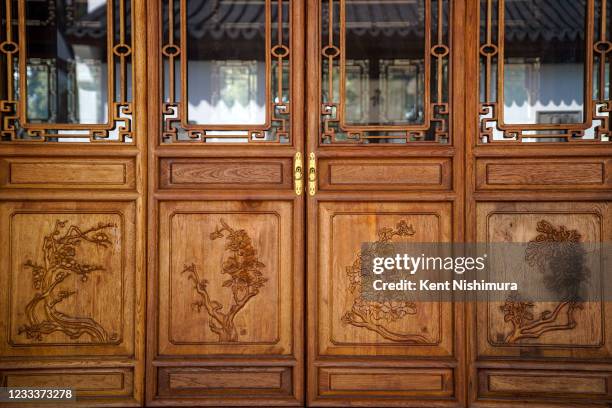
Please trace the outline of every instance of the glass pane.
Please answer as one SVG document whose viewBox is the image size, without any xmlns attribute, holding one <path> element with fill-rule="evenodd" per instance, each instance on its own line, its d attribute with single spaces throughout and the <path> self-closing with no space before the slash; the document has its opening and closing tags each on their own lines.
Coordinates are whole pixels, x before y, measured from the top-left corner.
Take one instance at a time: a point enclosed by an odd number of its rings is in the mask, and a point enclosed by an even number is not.
<svg viewBox="0 0 612 408">
<path fill-rule="evenodd" d="M 254 125 L 266 123 L 266 10 L 265 1 L 221 0 L 205 0 L 201 2 L 187 2 L 187 78 L 188 122 L 193 125 Z"/>
<path fill-rule="evenodd" d="M 504 13 L 504 75 L 503 79 L 504 105 L 504 124 L 555 124 L 580 123 L 584 122 L 585 80 L 585 66 L 586 54 L 585 45 L 587 0 L 556 1 L 534 0 L 505 0 Z"/>
<path fill-rule="evenodd" d="M 108 122 L 108 88 L 107 35 L 106 23 L 107 13 L 107 0 L 80 0 L 70 1 L 26 0 L 27 75 L 26 80 L 27 93 L 26 114 L 29 123 L 102 124 Z"/>
<path fill-rule="evenodd" d="M 423 123 L 424 116 L 425 72 L 425 11 L 424 0 L 393 0 L 381 1 L 345 0 L 345 15 L 344 96 L 343 94 L 345 125 L 410 125 Z"/>
</svg>

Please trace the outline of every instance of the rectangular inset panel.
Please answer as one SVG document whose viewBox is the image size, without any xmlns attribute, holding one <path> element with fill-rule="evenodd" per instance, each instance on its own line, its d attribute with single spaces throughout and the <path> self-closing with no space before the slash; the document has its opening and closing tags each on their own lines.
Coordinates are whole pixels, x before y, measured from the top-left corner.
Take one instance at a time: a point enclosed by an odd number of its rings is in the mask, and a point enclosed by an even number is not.
<svg viewBox="0 0 612 408">
<path fill-rule="evenodd" d="M 608 189 L 612 187 L 612 160 L 603 158 L 591 158 L 535 159 L 520 158 L 522 159 L 478 159 L 477 164 L 477 188 L 484 190 L 499 189 L 547 189 L 551 190 L 568 189 Z"/>
<path fill-rule="evenodd" d="M 340 15 L 344 20 L 339 27 L 341 42 L 341 84 L 344 120 L 341 125 L 354 126 L 394 126 L 422 124 L 427 121 L 425 110 L 429 94 L 425 90 L 429 85 L 429 34 L 426 30 L 426 19 L 425 7 L 429 8 L 429 2 L 424 0 L 385 2 L 373 3 L 349 0 L 340 1 Z M 389 30 L 386 35 L 381 35 L 377 32 L 363 31 L 357 36 L 356 31 L 365 26 L 401 27 L 410 24 L 410 30 Z M 376 44 L 378 52 L 374 54 L 368 44 Z"/>
<path fill-rule="evenodd" d="M 164 101 L 161 110 L 165 124 L 161 138 L 165 142 L 244 143 L 261 142 L 288 143 L 290 139 L 292 84 L 292 60 L 296 55 L 291 39 L 291 21 L 292 5 L 289 0 L 267 0 L 258 2 L 230 0 L 222 2 L 204 1 L 196 6 L 188 2 L 171 0 L 162 3 L 160 43 Z"/>
<path fill-rule="evenodd" d="M 453 310 L 451 304 L 438 302 L 435 298 L 426 302 L 398 302 L 389 307 L 381 302 L 364 300 L 361 296 L 359 261 L 363 242 L 449 242 L 451 238 L 451 205 L 447 203 L 354 202 L 320 202 L 318 219 L 319 261 L 318 265 L 317 328 L 319 351 L 320 355 L 380 356 L 385 355 L 400 356 L 445 356 L 452 355 L 453 336 L 452 332 Z"/>
<path fill-rule="evenodd" d="M 133 100 L 132 80 L 134 76 L 132 58 L 135 52 L 132 33 L 134 5 L 131 0 L 100 0 L 58 1 L 23 0 L 5 2 L 1 27 L 3 42 L 8 46 L 0 51 L 0 62 L 3 84 L 0 93 L 2 113 L 0 141 L 79 142 L 133 142 L 132 124 Z"/>
<path fill-rule="evenodd" d="M 73 388 L 77 393 L 77 397 L 114 396 L 130 396 L 133 391 L 133 373 L 131 368 L 112 368 L 90 369 L 75 369 L 8 370 L 0 372 L 0 383 L 8 387 L 55 388 Z"/>
<path fill-rule="evenodd" d="M 113 76 L 108 66 L 114 61 L 107 51 L 113 35 L 109 35 L 106 19 L 108 11 L 113 10 L 111 1 L 85 1 L 81 9 L 77 8 L 69 3 L 57 10 L 58 5 L 49 6 L 34 0 L 25 0 L 25 18 L 29 21 L 37 21 L 39 24 L 25 24 L 28 75 L 25 82 L 27 91 L 27 103 L 22 104 L 26 109 L 27 122 L 35 123 L 98 124 L 106 123 L 108 119 L 108 101 L 113 99 L 109 93 L 108 78 Z M 71 17 L 65 20 L 55 18 L 56 13 L 66 14 Z M 74 35 L 74 29 L 81 29 L 81 35 Z M 97 18 L 100 14 L 105 17 L 101 20 Z"/>
<path fill-rule="evenodd" d="M 610 207 L 608 203 L 587 202 L 560 202 L 552 203 L 540 202 L 510 203 L 501 202 L 497 203 L 477 203 L 477 243 L 515 243 L 524 245 L 524 258 L 530 257 L 525 265 L 514 266 L 513 271 L 521 274 L 517 280 L 525 276 L 536 285 L 545 286 L 553 296 L 544 300 L 530 300 L 529 288 L 500 294 L 503 300 L 476 303 L 478 335 L 478 353 L 482 356 L 590 358 L 611 356 L 612 347 L 605 333 L 611 329 L 609 302 L 602 301 L 608 294 L 604 293 L 605 272 L 610 270 L 609 260 L 580 256 L 581 251 L 588 250 L 598 243 L 610 242 L 612 235 L 612 228 Z M 570 254 L 572 262 L 566 261 L 568 254 L 557 249 L 546 251 L 546 242 L 557 248 L 569 243 L 576 255 Z M 579 292 L 580 297 L 573 294 L 576 287 L 592 288 Z M 504 259 L 490 259 L 489 262 L 505 262 Z M 564 282 L 561 286 L 555 282 Z"/>
<path fill-rule="evenodd" d="M 250 394 L 259 396 L 266 395 L 291 395 L 291 369 L 284 367 L 205 367 L 183 368 L 165 368 L 159 368 L 158 377 L 159 396 L 171 395 L 176 396 L 196 395 L 201 396 L 220 395 L 234 396 L 238 393 L 242 398 Z"/>
<path fill-rule="evenodd" d="M 320 190 L 346 190 L 350 189 L 363 190 L 394 190 L 417 189 L 451 189 L 451 159 L 445 159 L 321 159 L 319 163 L 320 173 Z"/>
<path fill-rule="evenodd" d="M 319 373 L 319 391 L 321 396 L 359 395 L 364 396 L 371 394 L 378 396 L 410 396 L 414 395 L 423 396 L 450 396 L 453 391 L 453 375 L 450 369 L 410 369 L 398 368 L 394 369 L 360 368 L 320 368 Z"/>
<path fill-rule="evenodd" d="M 452 1 L 402 0 L 387 2 L 370 2 L 347 0 L 323 0 L 319 6 L 319 73 L 321 117 L 321 144 L 349 143 L 376 146 L 383 144 L 400 144 L 416 142 L 449 143 L 449 121 L 451 114 L 449 95 L 452 53 L 449 25 Z"/>
<path fill-rule="evenodd" d="M 3 272 L 0 276 L 1 300 L 0 311 L 7 319 L 0 319 L 0 356 L 73 356 L 92 355 L 131 356 L 134 348 L 135 253 L 134 204 L 125 202 L 5 202 L 0 205 L 0 260 Z"/>
<path fill-rule="evenodd" d="M 160 188 L 230 188 L 251 189 L 272 188 L 276 189 L 283 188 L 289 189 L 292 185 L 291 159 L 228 159 L 163 159 L 161 163 Z"/>
<path fill-rule="evenodd" d="M 480 94 L 480 142 L 539 142 L 610 141 L 610 42 L 609 38 L 610 10 L 606 0 L 576 0 L 569 2 L 544 2 L 516 0 L 480 0 L 479 80 Z"/>
<path fill-rule="evenodd" d="M 159 353 L 165 355 L 259 354 L 288 354 L 292 353 L 293 281 L 293 222 L 292 201 L 263 202 L 206 201 L 202 202 L 163 202 L 160 206 L 160 240 Z"/>
<path fill-rule="evenodd" d="M 478 375 L 480 395 L 488 397 L 507 396 L 531 396 L 544 398 L 551 395 L 584 398 L 609 397 L 610 393 L 608 383 L 612 380 L 612 376 L 608 373 L 564 371 L 529 371 L 523 370 L 519 371 L 503 370 L 481 370 Z"/>
<path fill-rule="evenodd" d="M 135 188 L 134 160 L 129 158 L 121 159 L 75 158 L 68 157 L 64 158 L 38 158 L 6 158 L 0 159 L 0 187 L 15 188 L 98 188 L 124 189 Z"/>
</svg>

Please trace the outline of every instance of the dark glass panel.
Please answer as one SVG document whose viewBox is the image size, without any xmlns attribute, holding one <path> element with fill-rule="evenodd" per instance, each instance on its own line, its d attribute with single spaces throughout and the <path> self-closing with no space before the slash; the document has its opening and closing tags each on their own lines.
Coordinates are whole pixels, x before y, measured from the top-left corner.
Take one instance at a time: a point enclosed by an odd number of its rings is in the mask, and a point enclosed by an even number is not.
<svg viewBox="0 0 612 408">
<path fill-rule="evenodd" d="M 26 80 L 27 91 L 26 114 L 28 122 L 35 123 L 87 124 L 100 124 L 107 123 L 109 97 L 108 93 L 107 16 L 107 0 L 25 0 L 27 57 Z"/>
<path fill-rule="evenodd" d="M 585 47 L 587 4 L 586 0 L 562 0 L 558 1 L 538 0 L 506 0 L 504 8 L 504 76 L 503 81 L 504 101 L 504 124 L 563 124 L 584 122 L 584 107 L 585 99 L 590 99 L 590 94 L 585 98 L 586 51 Z"/>
<path fill-rule="evenodd" d="M 362 0 L 347 0 L 345 4 L 345 43 L 344 122 L 349 125 L 410 125 L 424 123 L 425 89 L 425 2 L 421 0 L 366 1 Z"/>
<path fill-rule="evenodd" d="M 207 0 L 187 2 L 187 82 L 188 120 L 190 124 L 201 125 L 250 125 L 265 124 L 267 115 L 266 96 L 267 85 L 266 48 L 266 10 L 265 1 L 221 0 L 217 1 Z"/>
</svg>

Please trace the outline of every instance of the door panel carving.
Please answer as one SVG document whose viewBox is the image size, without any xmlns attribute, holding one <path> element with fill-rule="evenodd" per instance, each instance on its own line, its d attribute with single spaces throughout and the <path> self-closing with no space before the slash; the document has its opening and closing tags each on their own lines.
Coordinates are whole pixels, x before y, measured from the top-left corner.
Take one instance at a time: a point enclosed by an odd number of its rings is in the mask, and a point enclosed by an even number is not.
<svg viewBox="0 0 612 408">
<path fill-rule="evenodd" d="M 78 298 L 78 291 L 62 288 L 62 284 L 66 283 L 71 278 L 84 283 L 90 280 L 90 276 L 97 272 L 107 272 L 100 263 L 94 263 L 91 250 L 81 249 L 81 243 L 93 244 L 96 249 L 105 249 L 113 244 L 107 232 L 111 229 L 115 229 L 117 225 L 111 222 L 101 222 L 96 226 L 84 228 L 70 223 L 66 220 L 56 219 L 54 227 L 42 240 L 42 261 L 28 259 L 22 266 L 31 272 L 32 286 L 36 291 L 24 310 L 27 320 L 18 330 L 18 334 L 39 342 L 48 341 L 47 338 L 58 332 L 72 340 L 77 340 L 84 336 L 90 340 L 85 343 L 104 343 L 117 341 L 117 333 L 109 334 L 106 329 L 91 317 L 76 317 L 56 308 L 64 306 L 71 297 Z M 77 259 L 77 248 L 83 255 L 83 261 Z M 23 248 L 19 244 L 16 248 Z"/>
<path fill-rule="evenodd" d="M 211 298 L 208 279 L 200 278 L 196 264 L 186 265 L 182 273 L 187 273 L 189 279 L 193 281 L 195 290 L 201 299 L 191 305 L 200 313 L 203 308 L 208 315 L 208 325 L 211 331 L 218 335 L 218 342 L 238 342 L 238 332 L 234 322 L 235 317 L 247 304 L 251 299 L 259 294 L 260 290 L 268 280 L 261 272 L 267 265 L 260 261 L 256 250 L 248 233 L 243 229 L 234 229 L 221 218 L 218 225 L 210 235 L 210 241 L 226 237 L 225 250 L 227 256 L 222 263 L 220 273 L 227 275 L 221 286 L 231 290 L 231 300 L 227 307 Z M 247 334 L 247 329 L 241 329 L 241 334 Z"/>
<path fill-rule="evenodd" d="M 90 406 L 94 403 L 90 398 L 95 397 L 128 397 L 134 392 L 134 374 L 132 368 L 91 368 L 87 369 L 48 369 L 36 371 L 28 370 L 8 370 L 0 372 L 0 381 L 8 387 L 55 388 L 66 387 L 66 384 L 71 384 L 76 393 L 86 400 Z"/>
<path fill-rule="evenodd" d="M 270 203 L 263 202 L 251 208 L 236 202 L 221 203 L 217 202 L 162 204 L 162 263 L 160 308 L 163 312 L 160 322 L 160 354 L 231 354 L 249 352 L 261 354 L 291 354 L 292 258 L 289 250 L 291 227 L 291 204 L 286 202 Z"/>
<path fill-rule="evenodd" d="M 611 374 L 607 372 L 574 371 L 570 370 L 563 372 L 552 370 L 529 371 L 525 370 L 504 370 L 486 369 L 479 373 L 481 395 L 491 398 L 499 397 L 507 399 L 509 397 L 519 397 L 533 400 L 544 396 L 562 398 L 567 402 L 570 398 L 572 406 L 578 406 L 573 400 L 580 402 L 591 402 L 609 399 L 612 395 L 607 385 L 611 378 Z"/>
<path fill-rule="evenodd" d="M 590 277 L 589 266 L 586 262 L 583 243 L 599 243 L 610 239 L 610 210 L 608 205 L 593 203 L 571 203 L 555 204 L 537 203 L 515 204 L 484 204 L 479 204 L 478 233 L 480 242 L 509 242 L 526 243 L 525 258 L 533 273 L 533 279 L 547 279 L 547 287 L 559 294 L 559 300 L 533 302 L 518 295 L 508 297 L 505 302 L 478 303 L 478 326 L 487 328 L 487 336 L 479 336 L 479 352 L 483 355 L 524 355 L 527 351 L 534 356 L 610 356 L 610 345 L 604 333 L 611 328 L 608 319 L 608 306 L 606 302 L 581 299 L 572 289 L 577 287 L 567 279 L 584 279 L 588 277 L 595 282 L 603 282 L 604 276 Z M 557 249 L 550 252 L 550 242 L 571 244 L 567 253 Z M 605 266 L 596 273 L 605 273 Z"/>
<path fill-rule="evenodd" d="M 159 273 L 157 313 L 156 361 L 159 366 L 154 371 L 150 392 L 157 403 L 169 403 L 179 398 L 196 399 L 199 405 L 217 405 L 221 402 L 242 405 L 248 400 L 265 404 L 296 404 L 301 397 L 302 378 L 300 365 L 302 356 L 300 321 L 298 311 L 301 306 L 299 264 L 295 248 L 299 216 L 295 200 L 275 200 L 162 201 L 159 206 Z"/>
<path fill-rule="evenodd" d="M 134 269 L 133 241 L 134 233 L 132 225 L 134 210 L 131 204 L 114 203 L 103 207 L 82 203 L 75 209 L 73 205 L 45 203 L 25 205 L 7 202 L 0 206 L 4 234 L 3 241 L 10 245 L 3 249 L 10 274 L 4 279 L 7 302 L 4 306 L 9 318 L 6 322 L 8 337 L 2 348 L 3 355 L 81 355 L 90 354 L 125 355 L 133 351 Z"/>
<path fill-rule="evenodd" d="M 319 302 L 320 308 L 318 324 L 320 355 L 452 355 L 452 309 L 449 304 L 437 302 L 385 302 L 367 301 L 360 297 L 361 273 L 360 268 L 361 244 L 365 242 L 444 242 L 450 240 L 450 206 L 443 204 L 431 204 L 421 207 L 415 204 L 399 203 L 381 204 L 352 202 L 354 203 L 324 203 L 320 205 L 319 236 L 320 242 L 328 242 L 329 246 L 321 251 L 319 270 Z"/>
</svg>

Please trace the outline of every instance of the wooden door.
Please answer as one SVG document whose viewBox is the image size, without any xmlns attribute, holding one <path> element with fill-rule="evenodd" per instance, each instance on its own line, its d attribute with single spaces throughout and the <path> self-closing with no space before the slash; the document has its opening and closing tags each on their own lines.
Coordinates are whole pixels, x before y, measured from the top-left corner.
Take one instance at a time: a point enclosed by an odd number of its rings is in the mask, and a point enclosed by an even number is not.
<svg viewBox="0 0 612 408">
<path fill-rule="evenodd" d="M 467 87 L 467 184 L 467 237 L 476 242 L 571 244 L 579 251 L 608 245 L 612 238 L 610 112 L 610 65 L 612 56 L 610 38 L 610 2 L 597 0 L 542 2 L 469 0 L 466 29 L 466 76 L 478 79 L 479 86 Z M 610 390 L 612 353 L 609 333 L 612 327 L 608 285 L 602 285 L 595 301 L 567 294 L 554 301 L 531 302 L 519 293 L 500 302 L 481 302 L 471 305 L 468 322 L 470 375 L 469 405 L 476 407 L 513 407 L 528 402 L 538 406 L 601 406 L 612 401 Z M 588 268 L 585 262 L 552 264 L 557 258 L 553 251 L 533 272 L 533 281 L 544 279 L 543 271 L 552 271 L 554 278 L 567 273 L 571 276 L 584 274 Z M 612 268 L 608 259 L 591 271 L 590 281 L 607 282 Z M 558 288 L 567 289 L 570 280 Z"/>
<path fill-rule="evenodd" d="M 303 400 L 303 234 L 304 198 L 302 188 L 303 133 L 302 126 L 303 3 L 298 0 L 233 1 L 199 1 L 173 0 L 151 3 L 148 12 L 148 63 L 150 71 L 149 118 L 149 181 L 150 189 L 147 402 L 151 405 L 300 405 Z"/>
<path fill-rule="evenodd" d="M 453 29 L 462 25 L 463 1 L 433 1 L 365 2 L 346 0 L 310 0 L 308 4 L 307 122 L 309 173 L 307 222 L 308 228 L 308 310 L 308 403 L 312 406 L 458 406 L 464 399 L 463 305 L 450 302 L 401 302 L 388 305 L 362 299 L 359 266 L 361 242 L 450 242 L 463 240 L 463 185 L 462 78 L 460 49 L 462 40 L 461 31 Z"/>
<path fill-rule="evenodd" d="M 140 406 L 144 400 L 145 209 L 146 110 L 144 65 L 134 63 L 144 58 L 144 0 L 120 0 L 69 2 L 8 1 L 1 4 L 0 56 L 0 386 L 42 388 L 57 387 L 74 389 L 78 406 Z"/>
</svg>

